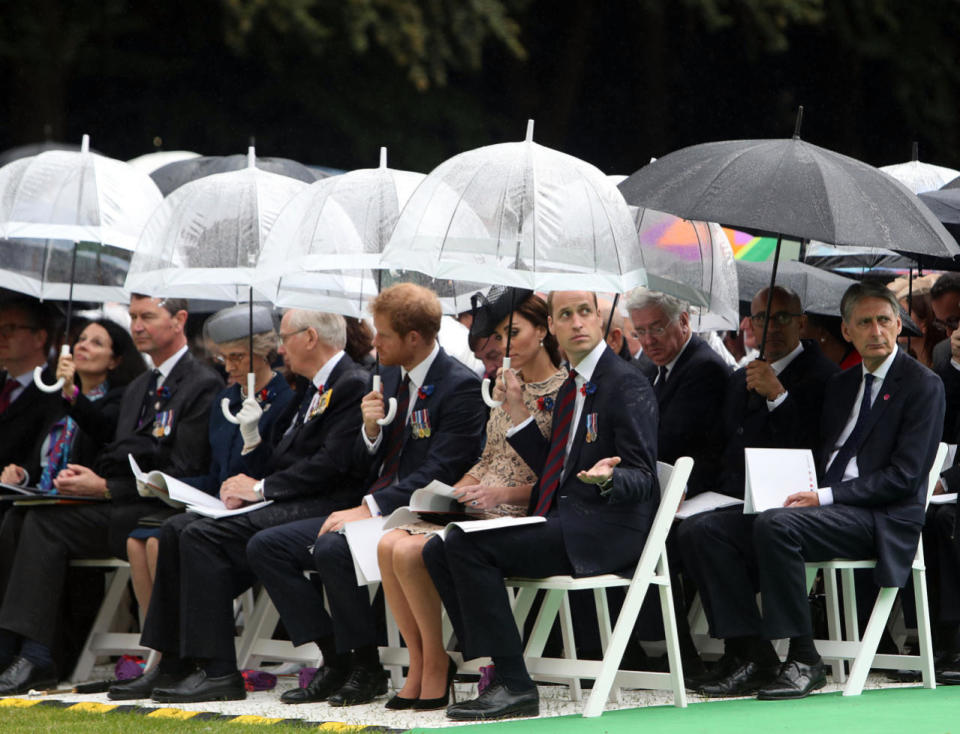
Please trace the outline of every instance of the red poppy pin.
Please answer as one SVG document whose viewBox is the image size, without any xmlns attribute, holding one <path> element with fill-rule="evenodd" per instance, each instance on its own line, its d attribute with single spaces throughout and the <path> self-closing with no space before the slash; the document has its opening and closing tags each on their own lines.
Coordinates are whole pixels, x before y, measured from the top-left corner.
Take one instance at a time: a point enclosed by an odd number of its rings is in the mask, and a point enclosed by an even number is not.
<svg viewBox="0 0 960 734">
<path fill-rule="evenodd" d="M 552 411 L 554 405 L 554 401 L 552 397 L 548 396 L 542 396 L 537 399 L 537 406 L 540 411 L 547 412 Z"/>
<path fill-rule="evenodd" d="M 422 400 L 430 396 L 434 391 L 434 385 L 423 385 L 418 388 L 417 394 L 418 398 Z"/>
<path fill-rule="evenodd" d="M 597 388 L 595 384 L 587 380 L 580 389 L 581 394 L 585 396 L 594 394 Z"/>
<path fill-rule="evenodd" d="M 885 401 L 889 400 L 890 396 L 890 394 L 885 394 L 884 393 L 883 398 Z"/>
</svg>

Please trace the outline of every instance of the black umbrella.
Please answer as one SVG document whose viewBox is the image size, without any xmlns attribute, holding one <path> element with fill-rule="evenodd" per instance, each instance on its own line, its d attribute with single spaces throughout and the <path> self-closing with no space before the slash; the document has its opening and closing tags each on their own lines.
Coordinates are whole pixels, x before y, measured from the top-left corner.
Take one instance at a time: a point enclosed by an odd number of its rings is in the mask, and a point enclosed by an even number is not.
<svg viewBox="0 0 960 734">
<path fill-rule="evenodd" d="M 835 244 L 869 246 L 949 257 L 960 254 L 958 244 L 909 189 L 872 166 L 800 140 L 801 107 L 793 139 L 727 141 L 697 145 L 675 151 L 645 166 L 619 185 L 629 204 L 660 210 L 689 219 L 716 222 L 742 230 L 778 237 L 770 284 L 775 283 L 781 240 L 784 236 L 805 240 L 814 239 Z M 766 327 L 759 346 L 762 357 L 766 333 Z"/>
<path fill-rule="evenodd" d="M 960 238 L 960 188 L 949 188 L 952 183 L 942 189 L 935 191 L 923 193 L 919 195 L 920 200 L 928 207 L 933 214 L 947 229 L 955 238 Z"/>
<path fill-rule="evenodd" d="M 842 296 L 855 280 L 798 261 L 785 261 L 779 264 L 777 275 L 777 285 L 787 287 L 800 297 L 804 312 L 827 316 L 839 316 Z M 772 268 L 771 263 L 736 260 L 739 299 L 750 303 L 756 294 L 769 285 Z M 922 332 L 901 306 L 900 311 L 904 336 L 922 336 Z"/>
<path fill-rule="evenodd" d="M 165 197 L 183 184 L 205 176 L 244 169 L 248 166 L 248 155 L 237 155 L 224 156 L 206 156 L 173 162 L 161 167 L 150 174 Z M 287 158 L 256 157 L 256 168 L 310 183 L 328 175 Z"/>
</svg>

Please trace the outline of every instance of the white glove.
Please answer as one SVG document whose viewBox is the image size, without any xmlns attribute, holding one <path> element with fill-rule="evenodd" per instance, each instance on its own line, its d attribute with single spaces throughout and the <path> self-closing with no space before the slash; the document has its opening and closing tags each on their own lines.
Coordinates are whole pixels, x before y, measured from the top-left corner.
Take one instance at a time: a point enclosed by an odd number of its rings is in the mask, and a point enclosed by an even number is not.
<svg viewBox="0 0 960 734">
<path fill-rule="evenodd" d="M 249 452 L 261 442 L 261 438 L 258 428 L 259 421 L 263 413 L 262 409 L 254 397 L 248 397 L 243 401 L 241 409 L 235 416 L 239 423 L 240 432 L 244 442 L 243 451 L 245 453 Z"/>
</svg>

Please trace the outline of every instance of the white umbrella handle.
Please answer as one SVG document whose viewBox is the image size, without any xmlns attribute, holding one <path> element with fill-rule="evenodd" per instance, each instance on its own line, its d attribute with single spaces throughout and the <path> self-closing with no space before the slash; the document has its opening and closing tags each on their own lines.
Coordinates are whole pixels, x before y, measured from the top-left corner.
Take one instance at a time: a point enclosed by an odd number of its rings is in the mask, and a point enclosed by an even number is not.
<svg viewBox="0 0 960 734">
<path fill-rule="evenodd" d="M 395 397 L 391 397 L 388 402 L 389 406 L 387 414 L 385 417 L 377 420 L 378 425 L 383 426 L 391 424 L 396 417 L 397 409 L 397 401 Z M 380 391 L 381 387 L 381 379 L 380 375 L 373 375 L 373 391 Z"/>
<path fill-rule="evenodd" d="M 491 381 L 489 378 L 484 378 L 482 382 L 481 391 L 481 395 L 484 402 L 491 408 L 495 408 L 502 405 L 502 401 L 494 400 L 492 396 Z M 502 369 L 505 371 L 510 369 L 510 357 L 505 357 L 503 360 Z"/>
<path fill-rule="evenodd" d="M 42 375 L 43 369 L 41 366 L 36 366 L 33 375 L 33 380 L 38 389 L 47 393 L 54 393 L 62 389 L 65 381 L 63 378 L 59 378 L 56 382 L 51 385 L 44 384 Z M 70 349 L 69 345 L 65 344 L 61 348 L 61 356 L 70 355 Z"/>
<path fill-rule="evenodd" d="M 221 401 L 221 410 L 225 419 L 232 424 L 239 425 L 240 421 L 230 412 L 229 405 L 230 402 L 228 398 L 223 398 Z M 247 374 L 247 397 L 253 396 L 255 387 L 255 374 L 251 372 Z"/>
</svg>

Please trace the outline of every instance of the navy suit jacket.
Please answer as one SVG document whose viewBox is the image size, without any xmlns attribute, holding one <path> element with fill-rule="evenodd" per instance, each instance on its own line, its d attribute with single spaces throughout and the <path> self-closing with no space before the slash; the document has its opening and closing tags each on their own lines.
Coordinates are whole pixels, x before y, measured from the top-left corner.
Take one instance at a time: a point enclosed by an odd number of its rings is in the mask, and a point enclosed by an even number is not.
<svg viewBox="0 0 960 734">
<path fill-rule="evenodd" d="M 0 416 L 0 468 L 12 463 L 24 466 L 30 473 L 33 485 L 39 479 L 38 468 L 31 463 L 31 454 L 35 443 L 43 440 L 52 422 L 62 415 L 64 402 L 59 391 L 51 394 L 43 392 L 31 381 Z M 43 374 L 47 383 L 53 382 L 54 378 L 51 368 L 46 368 Z M 5 384 L 7 380 L 1 380 L 0 387 Z"/>
<path fill-rule="evenodd" d="M 415 391 L 410 396 L 414 410 L 427 410 L 431 429 L 430 437 L 413 437 L 409 421 L 404 428 L 397 482 L 377 491 L 374 498 L 384 516 L 399 507 L 407 505 L 411 493 L 435 479 L 450 485 L 458 481 L 475 462 L 481 451 L 488 412 L 480 394 L 480 382 L 476 375 L 459 361 L 451 357 L 441 348 L 426 375 L 424 386 L 433 386 L 432 394 L 419 397 Z M 355 445 L 356 463 L 367 468 L 366 487 L 372 485 L 379 476 L 387 446 L 390 426 L 382 428 L 382 439 L 375 453 L 371 455 L 362 436 L 358 436 Z M 387 367 L 382 370 L 383 396 L 396 396 L 401 380 L 400 367 Z M 404 416 L 398 415 L 395 420 L 404 420 Z"/>
<path fill-rule="evenodd" d="M 856 454 L 859 477 L 831 485 L 835 504 L 868 507 L 874 515 L 877 564 L 874 577 L 879 586 L 903 586 L 907 581 L 923 525 L 928 476 L 941 438 L 944 415 L 944 387 L 937 375 L 900 350 L 894 360 L 869 413 L 866 431 Z M 818 470 L 822 476 L 830 455 L 838 446 L 838 438 L 851 415 L 862 378 L 862 368 L 858 365 L 831 378 L 826 387 L 821 427 L 823 441 L 818 458 Z"/>
<path fill-rule="evenodd" d="M 696 335 L 691 335 L 690 341 L 667 375 L 666 385 L 658 400 L 660 420 L 658 434 L 659 460 L 673 465 L 680 456 L 690 456 L 696 461 L 688 483 L 687 496 L 691 497 L 715 486 L 723 444 L 715 429 L 719 421 L 730 368 L 707 343 Z"/>
<path fill-rule="evenodd" d="M 559 515 L 567 554 L 577 576 L 624 570 L 635 564 L 640 554 L 659 502 L 659 491 L 656 466 L 658 409 L 649 381 L 634 366 L 620 358 L 607 346 L 597 364 L 590 381 L 597 389 L 586 395 L 569 456 L 565 460 L 560 486 L 556 491 L 550 513 Z M 534 472 L 540 475 L 548 455 L 551 441 L 543 436 L 533 421 L 507 440 Z M 622 461 L 614 470 L 612 488 L 602 497 L 596 485 L 584 483 L 577 478 L 577 472 L 590 468 L 601 459 L 618 455 Z M 586 441 L 587 415 L 597 414 L 597 439 L 591 443 Z M 528 512 L 532 512 L 539 498 L 539 481 L 532 490 Z"/>
<path fill-rule="evenodd" d="M 248 473 L 265 477 L 265 497 L 277 502 L 257 512 L 265 526 L 330 512 L 357 504 L 362 494 L 363 470 L 352 463 L 352 451 L 361 426 L 360 401 L 369 388 L 370 375 L 345 354 L 332 370 L 324 386 L 330 392 L 329 403 L 323 412 L 305 420 L 299 427 L 288 430 L 306 393 L 290 401 L 286 410 L 275 421 L 270 435 L 253 452 L 242 458 Z M 287 513 L 290 517 L 276 517 L 279 512 Z"/>
<path fill-rule="evenodd" d="M 746 389 L 746 368 L 737 369 L 728 379 L 721 420 L 718 426 L 725 445 L 721 465 L 722 469 L 714 486 L 716 491 L 743 499 L 745 482 L 744 448 L 791 448 L 817 450 L 820 445 L 820 425 L 824 391 L 829 378 L 840 371 L 837 365 L 823 355 L 815 341 L 803 340 L 803 350 L 777 377 L 789 394 L 773 412 L 768 409 L 765 399 Z"/>
</svg>

